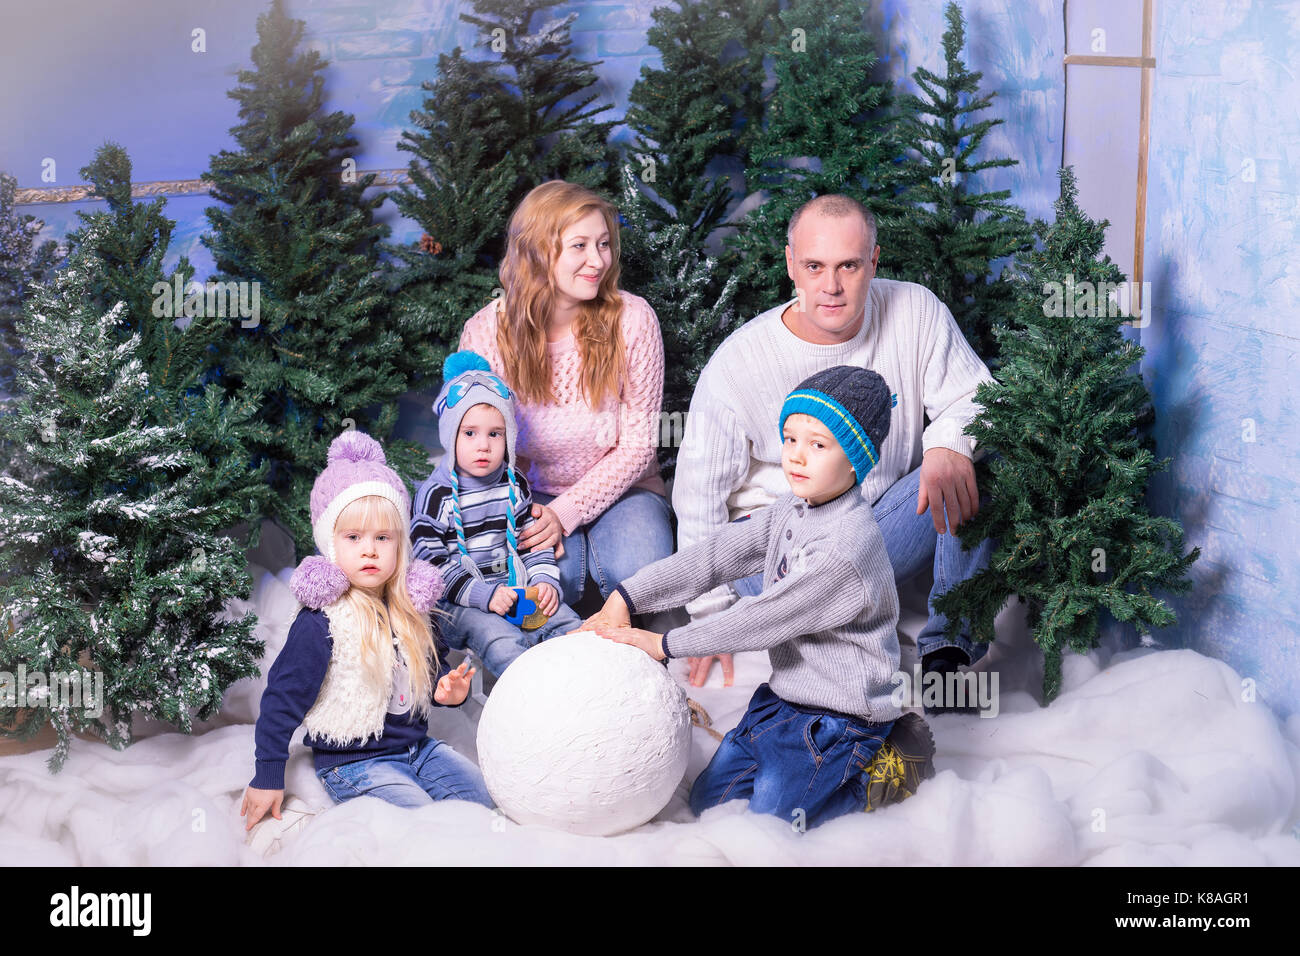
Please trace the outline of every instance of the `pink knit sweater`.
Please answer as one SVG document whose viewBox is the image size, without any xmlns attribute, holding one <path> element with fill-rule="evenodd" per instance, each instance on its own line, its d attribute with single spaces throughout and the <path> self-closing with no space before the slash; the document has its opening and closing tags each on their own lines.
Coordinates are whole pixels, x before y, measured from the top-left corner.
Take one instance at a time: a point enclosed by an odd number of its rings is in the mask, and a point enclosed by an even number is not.
<svg viewBox="0 0 1300 956">
<path fill-rule="evenodd" d="M 627 370 L 619 399 L 609 396 L 595 409 L 582 396 L 580 353 L 573 335 L 548 345 L 553 391 L 559 404 L 516 404 L 518 465 L 533 489 L 558 496 L 551 504 L 567 535 L 598 517 L 634 485 L 666 495 L 656 456 L 664 379 L 663 343 L 656 313 L 643 298 L 622 290 L 622 324 Z M 466 321 L 458 347 L 478 352 L 488 360 L 494 372 L 504 378 L 502 360 L 496 341 L 498 300 L 494 300 Z"/>
</svg>

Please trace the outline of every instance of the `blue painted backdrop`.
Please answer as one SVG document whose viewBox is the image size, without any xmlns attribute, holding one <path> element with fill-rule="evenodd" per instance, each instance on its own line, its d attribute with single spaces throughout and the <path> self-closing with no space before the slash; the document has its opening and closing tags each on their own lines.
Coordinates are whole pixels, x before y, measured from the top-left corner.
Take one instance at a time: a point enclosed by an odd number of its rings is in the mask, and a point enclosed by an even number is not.
<svg viewBox="0 0 1300 956">
<path fill-rule="evenodd" d="M 1150 351 L 1143 364 L 1157 404 L 1159 452 L 1175 462 L 1152 486 L 1152 507 L 1179 520 L 1204 557 L 1192 568 L 1197 587 L 1187 598 L 1171 598 L 1181 621 L 1158 638 L 1221 656 L 1258 683 L 1260 695 L 1285 715 L 1295 712 L 1300 680 L 1300 583 L 1297 566 L 1296 396 L 1290 383 L 1297 346 L 1297 267 L 1294 262 L 1300 193 L 1291 170 L 1300 153 L 1300 85 L 1292 51 L 1300 46 L 1300 4 L 1293 2 L 1218 3 L 1213 0 L 1164 0 L 1158 15 L 1146 262 L 1155 300 L 1150 326 L 1133 333 Z M 237 105 L 225 95 L 247 60 L 264 0 L 136 0 L 126 9 L 92 0 L 47 0 L 8 8 L 0 41 L 0 165 L 27 187 L 41 186 L 42 162 L 54 159 L 58 185 L 74 185 L 96 146 L 110 137 L 129 149 L 137 181 L 196 178 L 210 154 L 228 145 Z M 307 39 L 328 58 L 328 106 L 355 114 L 362 169 L 405 167 L 409 157 L 395 146 L 440 52 L 472 44 L 475 30 L 457 19 L 471 4 L 456 0 L 291 0 L 290 13 L 306 21 Z M 1062 5 L 1059 0 L 965 0 L 969 62 L 999 94 L 995 111 L 1008 121 L 988 140 L 991 149 L 1019 160 L 1021 165 L 989 174 L 986 185 L 1007 189 L 1032 216 L 1050 218 L 1062 137 Z M 658 59 L 644 38 L 654 0 L 572 3 L 576 54 L 602 61 L 600 94 L 620 118 L 640 66 Z M 877 0 L 870 15 L 887 75 L 907 87 L 916 65 L 941 67 L 942 0 Z M 171 259 L 185 252 L 205 275 L 212 262 L 197 242 L 205 227 L 206 196 L 169 200 L 167 213 L 178 221 Z M 58 238 L 76 223 L 74 203 L 26 207 L 47 222 L 46 234 Z M 398 241 L 415 238 L 420 231 L 384 205 Z M 191 34 L 205 30 L 207 52 L 191 52 Z"/>
</svg>

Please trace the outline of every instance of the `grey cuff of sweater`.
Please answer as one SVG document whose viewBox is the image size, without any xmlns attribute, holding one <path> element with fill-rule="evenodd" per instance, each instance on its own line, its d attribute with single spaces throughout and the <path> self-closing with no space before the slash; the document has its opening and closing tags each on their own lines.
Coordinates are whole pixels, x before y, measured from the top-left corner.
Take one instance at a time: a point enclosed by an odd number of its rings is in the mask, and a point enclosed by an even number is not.
<svg viewBox="0 0 1300 956">
<path fill-rule="evenodd" d="M 623 585 L 620 583 L 615 585 L 615 589 L 622 597 L 627 607 L 630 615 L 631 614 L 637 613 L 634 604 Z"/>
<path fill-rule="evenodd" d="M 664 663 L 666 664 L 668 660 L 674 658 L 668 647 L 668 637 L 671 631 L 664 633 L 661 637 L 661 647 L 665 657 Z"/>
</svg>

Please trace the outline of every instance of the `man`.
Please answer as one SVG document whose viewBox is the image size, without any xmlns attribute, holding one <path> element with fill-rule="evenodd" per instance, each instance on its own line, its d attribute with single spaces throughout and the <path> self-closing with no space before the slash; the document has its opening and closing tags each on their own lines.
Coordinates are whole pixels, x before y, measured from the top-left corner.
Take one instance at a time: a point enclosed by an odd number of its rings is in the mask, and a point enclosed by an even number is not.
<svg viewBox="0 0 1300 956">
<path fill-rule="evenodd" d="M 678 462 L 673 493 L 680 549 L 706 537 L 721 526 L 771 502 L 785 490 L 778 416 L 784 396 L 809 374 L 838 365 L 856 365 L 876 371 L 891 386 L 896 404 L 880 462 L 860 485 L 882 530 L 897 585 L 930 564 L 935 572 L 928 619 L 916 642 L 926 671 L 949 671 L 978 660 L 988 648 L 960 635 L 953 641 L 942 635 L 947 619 L 933 609 L 933 599 L 987 565 L 991 541 L 965 552 L 953 531 L 980 508 L 973 466 L 975 440 L 961 432 L 981 409 L 973 400 L 976 385 L 993 377 L 965 340 L 948 308 L 921 285 L 874 278 L 879 257 L 874 216 L 850 196 L 828 195 L 815 198 L 796 211 L 789 224 L 785 255 L 796 298 L 754 318 L 726 339 L 703 370 L 692 399 Z M 761 575 L 712 590 L 686 606 L 692 618 L 707 616 L 761 590 Z M 713 657 L 691 659 L 691 684 L 699 687 L 706 681 Z M 721 655 L 725 685 L 733 681 L 732 659 Z"/>
</svg>

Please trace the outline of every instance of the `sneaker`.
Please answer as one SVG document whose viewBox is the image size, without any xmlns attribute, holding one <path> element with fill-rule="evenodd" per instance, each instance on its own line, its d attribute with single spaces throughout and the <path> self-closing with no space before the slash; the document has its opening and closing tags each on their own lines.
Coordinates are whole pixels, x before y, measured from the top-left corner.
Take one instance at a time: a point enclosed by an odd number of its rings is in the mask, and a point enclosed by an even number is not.
<svg viewBox="0 0 1300 956">
<path fill-rule="evenodd" d="M 914 794 L 922 780 L 932 778 L 935 772 L 933 761 L 935 746 L 932 734 L 926 722 L 920 715 L 910 712 L 902 715 L 895 723 L 884 743 L 863 772 L 867 782 L 867 801 L 864 810 L 869 812 L 887 804 L 900 802 Z"/>
</svg>

